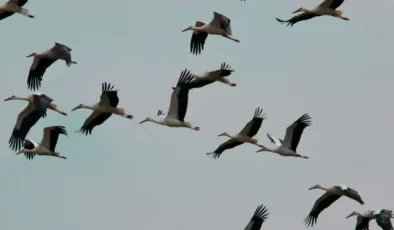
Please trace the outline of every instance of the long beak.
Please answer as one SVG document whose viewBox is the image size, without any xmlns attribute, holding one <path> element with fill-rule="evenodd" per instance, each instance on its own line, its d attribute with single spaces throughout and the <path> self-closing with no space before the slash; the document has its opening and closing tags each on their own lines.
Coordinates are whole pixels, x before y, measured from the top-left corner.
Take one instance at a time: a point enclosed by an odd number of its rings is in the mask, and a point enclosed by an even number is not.
<svg viewBox="0 0 394 230">
<path fill-rule="evenodd" d="M 21 150 L 20 151 L 16 153 L 16 155 L 21 154 L 23 151 L 23 149 Z"/>
<path fill-rule="evenodd" d="M 312 187 L 307 190 L 312 190 L 316 188 L 314 187 Z"/>
<path fill-rule="evenodd" d="M 264 148 L 262 148 L 258 150 L 257 149 L 256 153 L 264 151 Z"/>
<path fill-rule="evenodd" d="M 183 30 L 181 31 L 183 32 L 187 31 L 191 28 L 189 27 Z"/>
<path fill-rule="evenodd" d="M 32 55 L 34 54 L 29 54 L 31 55 L 26 56 L 26 58 L 34 56 Z"/>
<path fill-rule="evenodd" d="M 138 123 L 140 124 L 144 123 L 148 120 L 146 119 L 140 122 Z"/>
<path fill-rule="evenodd" d="M 353 213 L 349 215 L 345 218 L 347 219 L 355 215 Z"/>
<path fill-rule="evenodd" d="M 4 99 L 4 101 L 8 101 L 13 97 L 9 97 L 9 98 Z"/>
<path fill-rule="evenodd" d="M 297 11 L 292 12 L 292 14 L 294 14 L 300 12 L 300 9 L 295 10 Z"/>
<path fill-rule="evenodd" d="M 74 111 L 80 108 L 79 107 L 79 106 L 78 106 L 74 108 L 70 111 Z"/>
</svg>

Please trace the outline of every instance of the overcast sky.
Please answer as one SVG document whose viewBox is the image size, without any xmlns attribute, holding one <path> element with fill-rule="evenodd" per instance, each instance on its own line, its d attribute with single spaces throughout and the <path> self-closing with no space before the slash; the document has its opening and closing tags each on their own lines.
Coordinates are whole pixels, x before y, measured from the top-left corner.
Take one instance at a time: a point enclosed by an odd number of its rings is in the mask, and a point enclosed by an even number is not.
<svg viewBox="0 0 394 230">
<path fill-rule="evenodd" d="M 37 157 L 30 161 L 21 155 L 16 156 L 7 146 L 18 113 L 27 105 L 19 101 L 1 102 L 0 107 L 0 178 L 1 182 L 0 211 L 0 230 L 89 230 L 127 229 L 150 230 L 238 230 L 244 228 L 259 204 L 265 204 L 271 214 L 262 229 L 305 229 L 303 221 L 322 191 L 307 191 L 314 184 L 325 186 L 345 184 L 359 192 L 366 204 L 362 206 L 353 200 L 342 198 L 322 213 L 315 228 L 321 230 L 354 229 L 356 219 L 344 219 L 350 212 L 378 208 L 394 209 L 393 152 L 389 147 L 393 137 L 393 50 L 394 30 L 392 14 L 394 2 L 390 0 L 372 1 L 362 0 L 345 2 L 340 8 L 351 21 L 323 17 L 300 23 L 291 28 L 276 22 L 275 17 L 286 19 L 299 7 L 312 7 L 320 3 L 316 0 L 248 0 L 244 2 L 233 0 L 91 1 L 31 1 L 24 6 L 37 18 L 31 19 L 17 14 L 0 22 L 1 38 L 1 100 L 13 95 L 28 96 L 26 80 L 32 60 L 24 57 L 33 52 L 40 52 L 53 46 L 54 40 L 72 47 L 72 58 L 80 64 L 67 68 L 64 62 L 56 62 L 46 72 L 40 91 L 52 97 L 61 110 L 68 112 L 67 118 L 51 111 L 32 128 L 27 137 L 40 142 L 44 126 L 65 125 L 70 135 L 59 137 L 57 149 L 67 160 L 50 157 Z M 246 144 L 225 152 L 217 161 L 205 156 L 228 138 L 216 136 L 225 131 L 235 135 L 251 119 L 257 106 L 262 106 L 267 117 L 256 137 L 263 144 L 271 147 L 266 132 L 283 139 L 286 127 L 304 113 L 311 114 L 313 124 L 304 131 L 297 151 L 311 159 L 286 158 L 270 153 L 255 153 L 258 147 Z M 186 120 L 201 127 L 201 131 L 163 127 L 151 123 L 137 124 L 147 117 L 155 117 L 158 109 L 167 111 L 172 90 L 182 70 L 186 68 L 197 74 L 217 69 L 224 60 L 236 70 L 229 78 L 238 84 L 235 88 L 217 83 L 190 92 Z M 91 112 L 86 110 L 69 111 L 80 103 L 91 104 L 98 102 L 103 80 L 111 83 L 119 90 L 120 106 L 136 117 L 132 121 L 115 115 L 86 137 L 76 133 Z M 183 29 L 199 20 L 209 22 L 213 16 L 212 10 L 231 18 L 233 36 L 242 42 L 236 43 L 221 37 L 208 36 L 202 56 L 193 56 L 189 52 L 191 32 L 180 33 Z M 378 228 L 374 221 L 371 228 Z"/>
</svg>

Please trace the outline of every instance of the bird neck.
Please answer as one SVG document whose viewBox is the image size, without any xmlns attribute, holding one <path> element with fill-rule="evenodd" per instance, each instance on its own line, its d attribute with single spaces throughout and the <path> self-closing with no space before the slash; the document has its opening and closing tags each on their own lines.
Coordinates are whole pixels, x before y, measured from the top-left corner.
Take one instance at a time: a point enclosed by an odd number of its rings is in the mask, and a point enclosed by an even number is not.
<svg viewBox="0 0 394 230">
<path fill-rule="evenodd" d="M 28 97 L 18 97 L 16 96 L 11 99 L 9 100 L 17 100 L 30 101 Z"/>
</svg>

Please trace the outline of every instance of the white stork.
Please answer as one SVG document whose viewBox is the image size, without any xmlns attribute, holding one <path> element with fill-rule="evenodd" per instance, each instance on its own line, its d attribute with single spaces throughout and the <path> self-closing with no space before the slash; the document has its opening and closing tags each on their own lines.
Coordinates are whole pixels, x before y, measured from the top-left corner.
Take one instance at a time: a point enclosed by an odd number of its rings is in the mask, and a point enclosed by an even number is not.
<svg viewBox="0 0 394 230">
<path fill-rule="evenodd" d="M 26 139 L 24 143 L 24 148 L 17 153 L 16 154 L 24 153 L 27 159 L 31 160 L 32 159 L 33 159 L 36 154 L 42 156 L 51 156 L 66 159 L 66 157 L 62 156 L 57 152 L 55 152 L 55 148 L 60 134 L 67 136 L 67 132 L 63 126 L 51 126 L 43 129 L 43 137 L 41 143 L 39 144 L 31 140 Z"/>
<path fill-rule="evenodd" d="M 265 113 L 261 113 L 264 111 L 263 110 L 258 107 L 255 111 L 254 116 L 244 127 L 239 133 L 234 136 L 231 135 L 226 132 L 222 133 L 217 136 L 226 136 L 230 138 L 229 140 L 221 144 L 214 152 L 206 153 L 208 155 L 212 155 L 213 160 L 214 159 L 221 157 L 220 156 L 225 150 L 233 148 L 242 144 L 246 142 L 249 143 L 253 144 L 257 146 L 262 147 L 262 145 L 258 144 L 258 140 L 253 138 L 258 132 L 264 119 L 266 119 L 266 117 L 264 117 Z"/>
<path fill-rule="evenodd" d="M 8 0 L 8 1 L 0 6 L 0 20 L 4 19 L 16 13 L 26 16 L 30 18 L 34 18 L 34 16 L 30 14 L 28 10 L 24 8 L 21 8 L 29 1 L 27 0 Z"/>
<path fill-rule="evenodd" d="M 206 23 L 201 21 L 197 21 L 194 26 L 190 26 L 181 31 L 184 32 L 190 30 L 194 31 L 191 38 L 190 47 L 190 52 L 195 55 L 201 54 L 202 50 L 204 49 L 204 45 L 207 38 L 208 34 L 215 35 L 220 35 L 236 42 L 240 42 L 239 40 L 232 37 L 232 33 L 230 23 L 230 19 L 223 15 L 213 11 L 214 17 L 210 23 Z"/>
<path fill-rule="evenodd" d="M 199 88 L 205 86 L 214 82 L 217 81 L 221 82 L 230 86 L 235 87 L 236 85 L 235 83 L 231 83 L 226 77 L 230 76 L 233 71 L 234 73 L 234 71 L 228 64 L 224 63 L 222 63 L 220 69 L 212 71 L 207 72 L 200 76 L 193 74 L 193 76 L 194 80 L 190 82 L 190 88 Z"/>
<path fill-rule="evenodd" d="M 345 1 L 343 0 L 325 0 L 320 4 L 312 9 L 307 9 L 302 7 L 292 13 L 294 14 L 299 12 L 303 12 L 302 13 L 295 16 L 288 20 L 284 20 L 277 18 L 275 19 L 278 21 L 282 23 L 288 23 L 286 24 L 292 26 L 296 23 L 302 21 L 311 19 L 315 17 L 326 15 L 338 18 L 345 20 L 349 20 L 349 18 L 342 16 L 343 12 L 343 11 L 339 10 L 335 10 Z"/>
<path fill-rule="evenodd" d="M 266 219 L 267 219 L 269 214 L 267 208 L 263 205 L 259 205 L 255 211 L 251 219 L 248 224 L 245 228 L 244 230 L 260 230 L 262 225 Z"/>
<path fill-rule="evenodd" d="M 71 54 L 72 49 L 62 44 L 55 42 L 55 45 L 51 48 L 41 53 L 32 53 L 26 57 L 34 57 L 32 65 L 31 65 L 27 81 L 28 88 L 34 91 L 39 89 L 41 86 L 41 82 L 44 74 L 47 68 L 51 66 L 53 63 L 59 59 L 65 61 L 67 66 L 70 67 L 71 64 L 76 64 L 78 62 L 72 61 Z"/>
<path fill-rule="evenodd" d="M 50 103 L 54 100 L 43 94 L 39 93 L 35 93 L 27 97 L 23 97 L 11 96 L 3 101 L 16 100 L 21 100 L 28 101 L 28 104 L 25 109 L 21 112 L 19 114 L 11 136 L 9 140 L 9 144 L 11 149 L 17 151 L 21 148 L 26 137 L 31 127 L 34 126 L 39 119 L 46 116 L 46 112 L 47 108 L 48 108 L 61 114 L 67 116 L 67 114 L 57 109 L 57 105 L 53 103 Z"/>
<path fill-rule="evenodd" d="M 284 141 L 275 137 L 271 136 L 267 133 L 268 138 L 277 146 L 275 149 L 271 149 L 264 146 L 259 150 L 255 153 L 264 151 L 269 152 L 276 153 L 282 156 L 288 156 L 299 157 L 307 159 L 309 158 L 307 156 L 303 156 L 297 153 L 296 150 L 302 135 L 303 131 L 306 127 L 311 125 L 311 118 L 308 114 L 304 114 L 286 129 L 286 132 Z"/>
<path fill-rule="evenodd" d="M 87 135 L 91 133 L 94 127 L 101 125 L 105 121 L 113 114 L 121 116 L 132 120 L 133 116 L 125 113 L 125 109 L 121 108 L 117 108 L 118 102 L 119 104 L 119 99 L 117 94 L 117 90 L 113 90 L 114 86 L 106 82 L 102 83 L 102 93 L 100 97 L 100 101 L 92 106 L 81 104 L 71 110 L 74 111 L 81 108 L 93 110 L 93 112 L 85 121 L 82 127 L 77 132 Z"/>
<path fill-rule="evenodd" d="M 177 84 L 171 95 L 171 100 L 167 115 L 165 115 L 160 109 L 157 114 L 161 119 L 154 119 L 149 117 L 139 123 L 140 124 L 147 122 L 152 122 L 160 125 L 164 125 L 170 127 L 182 127 L 192 129 L 199 132 L 200 128 L 198 127 L 194 127 L 190 122 L 186 122 L 184 119 L 187 111 L 188 103 L 189 85 L 193 78 L 193 76 L 189 70 L 186 69 L 182 71 Z"/>
<path fill-rule="evenodd" d="M 352 189 L 345 185 L 332 186 L 332 187 L 325 188 L 319 185 L 316 185 L 308 189 L 311 190 L 316 189 L 320 189 L 326 191 L 321 197 L 317 199 L 312 209 L 309 214 L 305 219 L 304 222 L 307 226 L 311 226 L 311 227 L 315 224 L 316 224 L 319 214 L 333 203 L 342 196 L 345 196 L 358 202 L 363 206 L 364 202 L 358 192 Z"/>
<path fill-rule="evenodd" d="M 348 216 L 345 218 L 349 218 L 353 216 L 357 216 L 357 221 L 355 230 L 369 230 L 369 224 L 370 220 L 375 219 L 376 219 L 377 224 L 384 230 L 393 230 L 393 227 L 390 219 L 394 217 L 392 210 L 383 209 L 380 209 L 376 210 L 369 210 L 365 213 L 353 212 Z"/>
</svg>

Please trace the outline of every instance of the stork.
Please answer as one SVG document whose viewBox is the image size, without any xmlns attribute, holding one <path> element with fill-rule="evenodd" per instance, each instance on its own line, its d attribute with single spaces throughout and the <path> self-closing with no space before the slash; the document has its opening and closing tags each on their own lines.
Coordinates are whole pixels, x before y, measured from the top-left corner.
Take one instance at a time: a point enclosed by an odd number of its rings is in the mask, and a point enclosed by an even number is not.
<svg viewBox="0 0 394 230">
<path fill-rule="evenodd" d="M 165 115 L 160 109 L 157 114 L 161 119 L 154 119 L 149 117 L 139 123 L 140 124 L 147 122 L 152 122 L 160 125 L 164 125 L 170 127 L 182 127 L 191 129 L 199 132 L 200 128 L 198 127 L 194 127 L 191 123 L 184 120 L 187 111 L 188 103 L 189 85 L 193 78 L 193 76 L 189 70 L 186 69 L 182 71 L 177 84 L 171 95 L 171 100 L 167 115 Z"/>
<path fill-rule="evenodd" d="M 21 148 L 26 137 L 28 133 L 32 126 L 34 126 L 41 117 L 45 118 L 47 108 L 48 108 L 61 114 L 67 116 L 65 112 L 58 110 L 56 104 L 52 103 L 53 99 L 41 93 L 35 93 L 26 97 L 22 97 L 12 96 L 3 101 L 16 100 L 21 100 L 28 101 L 28 104 L 25 109 L 21 112 L 19 114 L 11 136 L 9 140 L 9 145 L 12 150 L 17 151 Z"/>
<path fill-rule="evenodd" d="M 245 228 L 244 230 L 260 230 L 262 225 L 268 217 L 269 214 L 267 208 L 263 205 L 259 205 L 255 211 L 251 219 L 248 224 Z"/>
<path fill-rule="evenodd" d="M 369 224 L 370 220 L 375 219 L 376 219 L 377 224 L 383 229 L 381 230 L 393 230 L 393 227 L 390 219 L 394 217 L 392 210 L 384 209 L 379 209 L 377 210 L 369 210 L 364 213 L 360 213 L 355 211 L 350 214 L 345 218 L 349 218 L 353 216 L 357 216 L 357 221 L 355 230 L 368 230 L 369 228 Z"/>
<path fill-rule="evenodd" d="M 206 153 L 208 155 L 212 155 L 213 160 L 214 159 L 219 158 L 222 153 L 227 149 L 231 149 L 242 144 L 246 142 L 249 143 L 253 144 L 257 146 L 262 147 L 262 145 L 258 144 L 258 140 L 253 138 L 258 132 L 264 119 L 266 119 L 265 114 L 262 109 L 258 107 L 255 111 L 253 118 L 249 121 L 239 133 L 234 136 L 231 135 L 226 132 L 220 134 L 217 136 L 226 136 L 230 138 L 229 140 L 221 144 L 214 152 Z"/>
<path fill-rule="evenodd" d="M 42 156 L 51 156 L 66 159 L 66 157 L 60 155 L 60 153 L 56 152 L 55 151 L 56 145 L 60 134 L 67 136 L 67 132 L 64 126 L 51 126 L 43 129 L 43 137 L 41 143 L 39 144 L 31 140 L 26 139 L 24 142 L 24 148 L 17 153 L 15 154 L 17 155 L 23 153 L 26 157 L 26 158 L 30 160 L 33 159 L 36 154 Z"/>
<path fill-rule="evenodd" d="M 231 75 L 231 73 L 235 71 L 229 66 L 229 65 L 224 62 L 223 64 L 222 62 L 220 69 L 212 71 L 207 72 L 200 76 L 194 74 L 193 76 L 194 80 L 190 82 L 190 88 L 200 88 L 216 81 L 218 81 L 233 87 L 237 86 L 236 85 L 236 84 L 229 81 L 227 77 Z"/>
<path fill-rule="evenodd" d="M 317 199 L 312 209 L 307 217 L 305 218 L 304 223 L 308 226 L 312 227 L 313 225 L 317 223 L 317 219 L 319 215 L 322 211 L 328 207 L 342 196 L 345 196 L 356 201 L 362 205 L 365 204 L 361 197 L 357 191 L 345 185 L 341 185 L 333 186 L 327 188 L 323 187 L 320 185 L 316 185 L 308 189 L 311 190 L 316 189 L 320 189 L 326 191 L 321 197 Z"/>
<path fill-rule="evenodd" d="M 8 0 L 8 1 L 0 6 L 0 20 L 4 19 L 16 13 L 26 16 L 30 18 L 34 18 L 34 16 L 30 14 L 28 10 L 22 7 L 29 1 L 27 0 Z"/>
<path fill-rule="evenodd" d="M 302 13 L 295 16 L 288 20 L 284 20 L 277 18 L 275 19 L 278 21 L 282 23 L 287 23 L 287 25 L 293 26 L 295 23 L 311 19 L 315 17 L 326 15 L 338 18 L 345 20 L 349 20 L 350 19 L 341 15 L 343 15 L 343 11 L 339 10 L 335 10 L 345 1 L 343 0 L 325 0 L 320 4 L 312 9 L 307 9 L 302 7 L 293 12 L 293 14 L 297 13 L 302 12 Z"/>
<path fill-rule="evenodd" d="M 78 62 L 72 61 L 71 54 L 72 49 L 62 44 L 55 42 L 55 45 L 51 48 L 43 52 L 39 53 L 32 53 L 26 57 L 34 57 L 28 76 L 27 83 L 29 89 L 34 91 L 39 89 L 41 86 L 42 79 L 45 72 L 47 68 L 51 66 L 53 63 L 59 59 L 65 61 L 67 66 L 70 67 L 71 64 L 76 64 Z"/>
<path fill-rule="evenodd" d="M 100 97 L 100 101 L 93 105 L 89 105 L 81 104 L 71 110 L 74 111 L 80 109 L 88 109 L 93 110 L 92 114 L 86 119 L 82 127 L 77 132 L 87 135 L 92 133 L 93 128 L 103 123 L 113 114 L 121 116 L 132 120 L 133 116 L 125 113 L 125 109 L 121 108 L 117 108 L 118 102 L 119 104 L 119 99 L 117 94 L 117 90 L 113 90 L 114 86 L 106 82 L 102 82 L 102 93 Z"/>
<path fill-rule="evenodd" d="M 207 38 L 208 34 L 215 35 L 220 35 L 236 42 L 240 42 L 239 40 L 232 37 L 232 32 L 230 23 L 230 19 L 223 15 L 214 11 L 214 16 L 210 23 L 206 23 L 201 21 L 197 21 L 194 26 L 190 26 L 181 31 L 183 32 L 191 30 L 194 32 L 191 38 L 190 47 L 190 53 L 197 55 L 201 54 L 202 50 L 204 49 L 204 45 Z"/>
<path fill-rule="evenodd" d="M 255 153 L 266 151 L 264 152 L 269 152 L 276 153 L 282 156 L 286 156 L 299 157 L 307 159 L 309 158 L 307 156 L 303 156 L 297 153 L 296 150 L 302 135 L 303 131 L 306 127 L 311 125 L 311 118 L 308 114 L 304 114 L 298 119 L 289 126 L 286 130 L 284 141 L 272 136 L 267 133 L 268 138 L 278 147 L 272 149 L 262 146 L 262 148 Z"/>
</svg>

